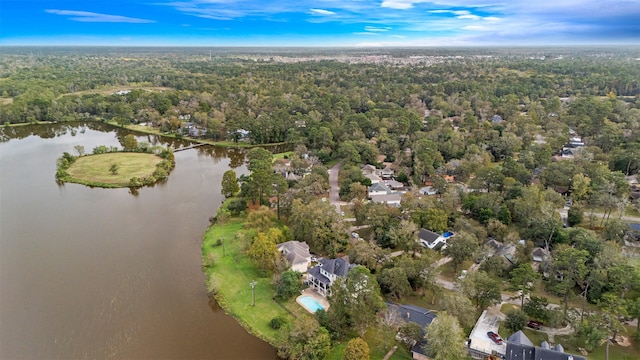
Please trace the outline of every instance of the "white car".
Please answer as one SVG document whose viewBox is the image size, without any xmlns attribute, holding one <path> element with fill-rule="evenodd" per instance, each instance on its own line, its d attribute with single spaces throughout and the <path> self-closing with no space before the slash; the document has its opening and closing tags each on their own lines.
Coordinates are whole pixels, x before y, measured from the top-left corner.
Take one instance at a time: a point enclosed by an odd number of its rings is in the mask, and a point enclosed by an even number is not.
<svg viewBox="0 0 640 360">
<path fill-rule="evenodd" d="M 352 232 L 351 235 L 353 238 L 358 239 L 360 238 L 359 234 L 355 232 Z"/>
</svg>

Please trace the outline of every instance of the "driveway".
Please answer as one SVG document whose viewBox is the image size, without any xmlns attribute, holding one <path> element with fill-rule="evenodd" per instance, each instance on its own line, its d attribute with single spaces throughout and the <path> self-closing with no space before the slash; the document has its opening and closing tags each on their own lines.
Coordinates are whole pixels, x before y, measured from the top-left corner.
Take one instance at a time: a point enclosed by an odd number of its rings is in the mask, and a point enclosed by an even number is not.
<svg viewBox="0 0 640 360">
<path fill-rule="evenodd" d="M 496 344 L 487 336 L 487 332 L 492 331 L 498 334 L 499 322 L 503 320 L 504 315 L 499 312 L 499 307 L 492 307 L 482 312 L 481 316 L 478 320 L 469 337 L 471 341 L 470 348 L 487 354 L 492 354 L 494 351 L 502 355 L 506 354 L 506 341 L 501 345 Z"/>
</svg>

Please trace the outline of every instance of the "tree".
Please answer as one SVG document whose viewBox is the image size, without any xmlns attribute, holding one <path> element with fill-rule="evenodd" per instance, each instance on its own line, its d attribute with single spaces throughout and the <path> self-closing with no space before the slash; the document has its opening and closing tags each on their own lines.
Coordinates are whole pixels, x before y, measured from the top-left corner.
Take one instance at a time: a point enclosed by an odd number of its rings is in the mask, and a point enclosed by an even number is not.
<svg viewBox="0 0 640 360">
<path fill-rule="evenodd" d="M 289 269 L 283 272 L 275 283 L 275 297 L 280 300 L 284 301 L 289 299 L 295 295 L 299 295 L 300 291 L 304 288 L 301 279 L 301 274 L 294 270 Z"/>
<path fill-rule="evenodd" d="M 251 258 L 262 271 L 269 272 L 273 271 L 276 266 L 278 258 L 280 254 L 277 249 L 275 241 L 262 232 L 258 232 L 254 238 L 251 246 L 249 247 L 247 255 Z"/>
<path fill-rule="evenodd" d="M 274 173 L 272 167 L 272 160 L 273 156 L 271 152 L 260 147 L 256 147 L 248 151 L 246 156 L 248 162 L 247 169 L 251 171 L 251 175 L 249 177 L 249 187 L 255 190 L 255 194 L 260 205 L 264 202 L 264 197 L 270 195 L 272 190 L 273 178 Z"/>
<path fill-rule="evenodd" d="M 343 354 L 343 360 L 366 360 L 370 359 L 369 350 L 368 344 L 362 338 L 358 337 L 352 339 L 348 342 Z"/>
<path fill-rule="evenodd" d="M 122 144 L 125 151 L 134 151 L 138 148 L 138 143 L 136 139 L 133 134 L 129 134 L 124 137 Z"/>
<path fill-rule="evenodd" d="M 426 228 L 435 232 L 444 232 L 448 227 L 447 220 L 448 222 L 448 217 L 446 213 L 442 210 L 432 207 L 425 210 L 423 215 L 421 219 L 421 225 Z"/>
<path fill-rule="evenodd" d="M 527 315 L 521 310 L 511 310 L 506 315 L 505 322 L 505 326 L 512 334 L 524 328 L 526 324 L 527 319 Z"/>
<path fill-rule="evenodd" d="M 552 264 L 552 276 L 555 280 L 552 288 L 560 295 L 564 297 L 564 310 L 565 316 L 568 309 L 568 303 L 570 294 L 576 283 L 582 281 L 586 276 L 588 269 L 585 264 L 590 254 L 585 250 L 581 250 L 563 245 L 560 245 L 554 252 Z"/>
<path fill-rule="evenodd" d="M 112 175 L 117 175 L 118 173 L 119 167 L 120 166 L 116 164 L 112 164 L 109 169 L 109 170 Z"/>
<path fill-rule="evenodd" d="M 84 146 L 80 145 L 75 145 L 74 148 L 78 154 L 78 156 L 83 156 L 85 154 L 85 150 Z"/>
<path fill-rule="evenodd" d="M 451 261 L 455 271 L 457 272 L 459 267 L 462 263 L 473 255 L 477 247 L 477 243 L 472 234 L 461 232 L 447 241 L 447 247 L 444 252 L 447 256 L 451 257 Z"/>
<path fill-rule="evenodd" d="M 450 315 L 446 311 L 438 314 L 431 324 L 426 327 L 426 333 L 425 338 L 427 343 L 424 349 L 430 358 L 434 360 L 457 360 L 467 358 L 467 352 L 464 346 L 464 334 L 456 318 Z"/>
<path fill-rule="evenodd" d="M 441 304 L 444 311 L 456 318 L 464 328 L 471 329 L 477 321 L 477 312 L 470 299 L 458 292 L 448 292 L 443 295 Z"/>
<path fill-rule="evenodd" d="M 498 304 L 501 300 L 500 285 L 498 281 L 491 278 L 484 271 L 471 271 L 463 278 L 458 281 L 457 286 L 461 289 L 463 294 L 473 301 L 477 308 L 483 309 L 491 305 Z"/>
<path fill-rule="evenodd" d="M 223 174 L 221 188 L 221 193 L 227 198 L 231 197 L 237 193 L 238 193 L 240 189 L 238 184 L 237 177 L 235 171 L 231 170 L 228 170 Z"/>
<path fill-rule="evenodd" d="M 331 345 L 331 339 L 329 333 L 326 328 L 320 327 L 313 321 L 309 319 L 301 319 L 296 320 L 293 330 L 291 331 L 287 340 L 278 351 L 278 355 L 282 358 L 293 360 L 321 360 L 325 358 L 330 351 Z"/>
<path fill-rule="evenodd" d="M 245 228 L 250 228 L 255 229 L 260 232 L 265 232 L 272 227 L 274 218 L 271 209 L 265 206 L 261 206 L 257 209 L 252 211 L 248 213 L 247 219 L 244 225 Z"/>
<path fill-rule="evenodd" d="M 411 292 L 411 286 L 408 280 L 407 275 L 403 268 L 397 267 L 393 267 L 391 268 L 386 268 L 381 271 L 378 277 L 378 281 L 383 292 L 393 297 L 394 299 L 399 300 Z"/>
<path fill-rule="evenodd" d="M 511 290 L 515 290 L 520 292 L 521 296 L 521 308 L 524 307 L 524 299 L 531 291 L 535 287 L 534 282 L 540 278 L 540 274 L 533 269 L 529 263 L 522 263 L 510 272 L 511 277 L 509 281 Z"/>
<path fill-rule="evenodd" d="M 408 220 L 401 220 L 399 226 L 392 228 L 389 232 L 389 236 L 391 244 L 400 248 L 405 251 L 414 250 L 418 245 L 417 238 L 418 228 L 412 221 Z"/>
<path fill-rule="evenodd" d="M 569 208 L 567 216 L 567 222 L 568 226 L 572 227 L 581 223 L 582 223 L 584 215 L 584 211 L 582 207 L 578 205 L 573 205 L 573 206 Z"/>
<path fill-rule="evenodd" d="M 527 301 L 523 307 L 523 311 L 529 316 L 533 318 L 545 322 L 548 318 L 548 314 L 547 307 L 549 303 L 547 297 L 539 297 L 532 295 L 528 301 Z"/>
<path fill-rule="evenodd" d="M 384 303 L 380 294 L 380 288 L 374 276 L 364 266 L 358 266 L 350 270 L 346 278 L 338 278 L 334 283 L 331 288 L 332 293 L 329 298 L 330 307 L 327 313 L 330 322 L 333 326 L 332 330 L 340 336 L 350 330 L 354 330 L 363 335 L 368 326 L 376 321 L 376 315 L 378 311 L 384 308 Z"/>
<path fill-rule="evenodd" d="M 409 348 L 413 347 L 416 343 L 420 341 L 423 336 L 422 329 L 420 325 L 414 322 L 406 322 L 402 321 L 403 323 L 398 330 L 398 335 L 402 340 Z"/>
</svg>

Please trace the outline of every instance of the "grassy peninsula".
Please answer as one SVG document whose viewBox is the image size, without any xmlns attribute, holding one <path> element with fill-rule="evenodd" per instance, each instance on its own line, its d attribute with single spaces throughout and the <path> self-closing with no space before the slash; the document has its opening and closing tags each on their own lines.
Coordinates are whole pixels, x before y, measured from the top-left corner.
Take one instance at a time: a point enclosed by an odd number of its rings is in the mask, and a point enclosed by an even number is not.
<svg viewBox="0 0 640 360">
<path fill-rule="evenodd" d="M 103 184 L 113 185 L 113 187 L 128 187 L 131 179 L 135 177 L 142 178 L 152 176 L 157 166 L 163 159 L 156 154 L 141 153 L 115 152 L 117 153 L 109 153 L 79 157 L 67 170 L 70 177 L 68 182 L 99 186 Z M 114 164 L 118 171 L 109 171 Z"/>
<path fill-rule="evenodd" d="M 265 276 L 246 253 L 251 244 L 255 231 L 244 227 L 248 217 L 243 213 L 238 216 L 224 217 L 209 227 L 204 235 L 202 244 L 203 270 L 206 274 L 208 289 L 222 308 L 252 334 L 266 341 L 279 350 L 290 340 L 290 332 L 297 323 L 316 322 L 315 316 L 309 313 L 296 303 L 294 298 L 282 302 L 275 300 L 274 278 L 269 275 Z M 381 333 L 377 327 L 372 327 L 363 337 L 369 345 L 372 359 L 382 359 L 395 343 L 393 334 Z M 332 342 L 331 350 L 326 359 L 341 359 L 347 342 L 342 342 Z M 400 346 L 390 359 L 396 360 L 411 359 L 410 353 L 404 348 Z M 270 321 L 278 316 L 287 320 L 282 328 L 275 330 L 269 325 Z M 252 306 L 252 295 L 250 283 L 254 281 L 255 305 Z M 234 199 L 230 198 L 221 207 L 226 210 L 228 204 Z"/>
</svg>

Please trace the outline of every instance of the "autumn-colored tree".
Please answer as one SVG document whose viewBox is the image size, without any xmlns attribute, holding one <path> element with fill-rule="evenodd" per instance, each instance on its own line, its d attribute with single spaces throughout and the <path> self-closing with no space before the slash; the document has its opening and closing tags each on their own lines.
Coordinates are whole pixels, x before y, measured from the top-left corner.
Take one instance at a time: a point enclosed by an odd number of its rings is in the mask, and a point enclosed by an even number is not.
<svg viewBox="0 0 640 360">
<path fill-rule="evenodd" d="M 235 171 L 231 170 L 227 170 L 223 175 L 222 179 L 221 188 L 221 193 L 227 198 L 231 197 L 240 191 Z"/>
<path fill-rule="evenodd" d="M 366 360 L 370 359 L 369 348 L 368 344 L 362 338 L 358 337 L 352 339 L 348 342 L 343 355 L 343 360 Z"/>
<path fill-rule="evenodd" d="M 273 271 L 276 266 L 278 258 L 280 255 L 277 249 L 275 241 L 271 239 L 264 232 L 260 232 L 254 237 L 252 245 L 249 248 L 247 254 L 256 264 L 262 271 L 269 272 Z"/>
</svg>

